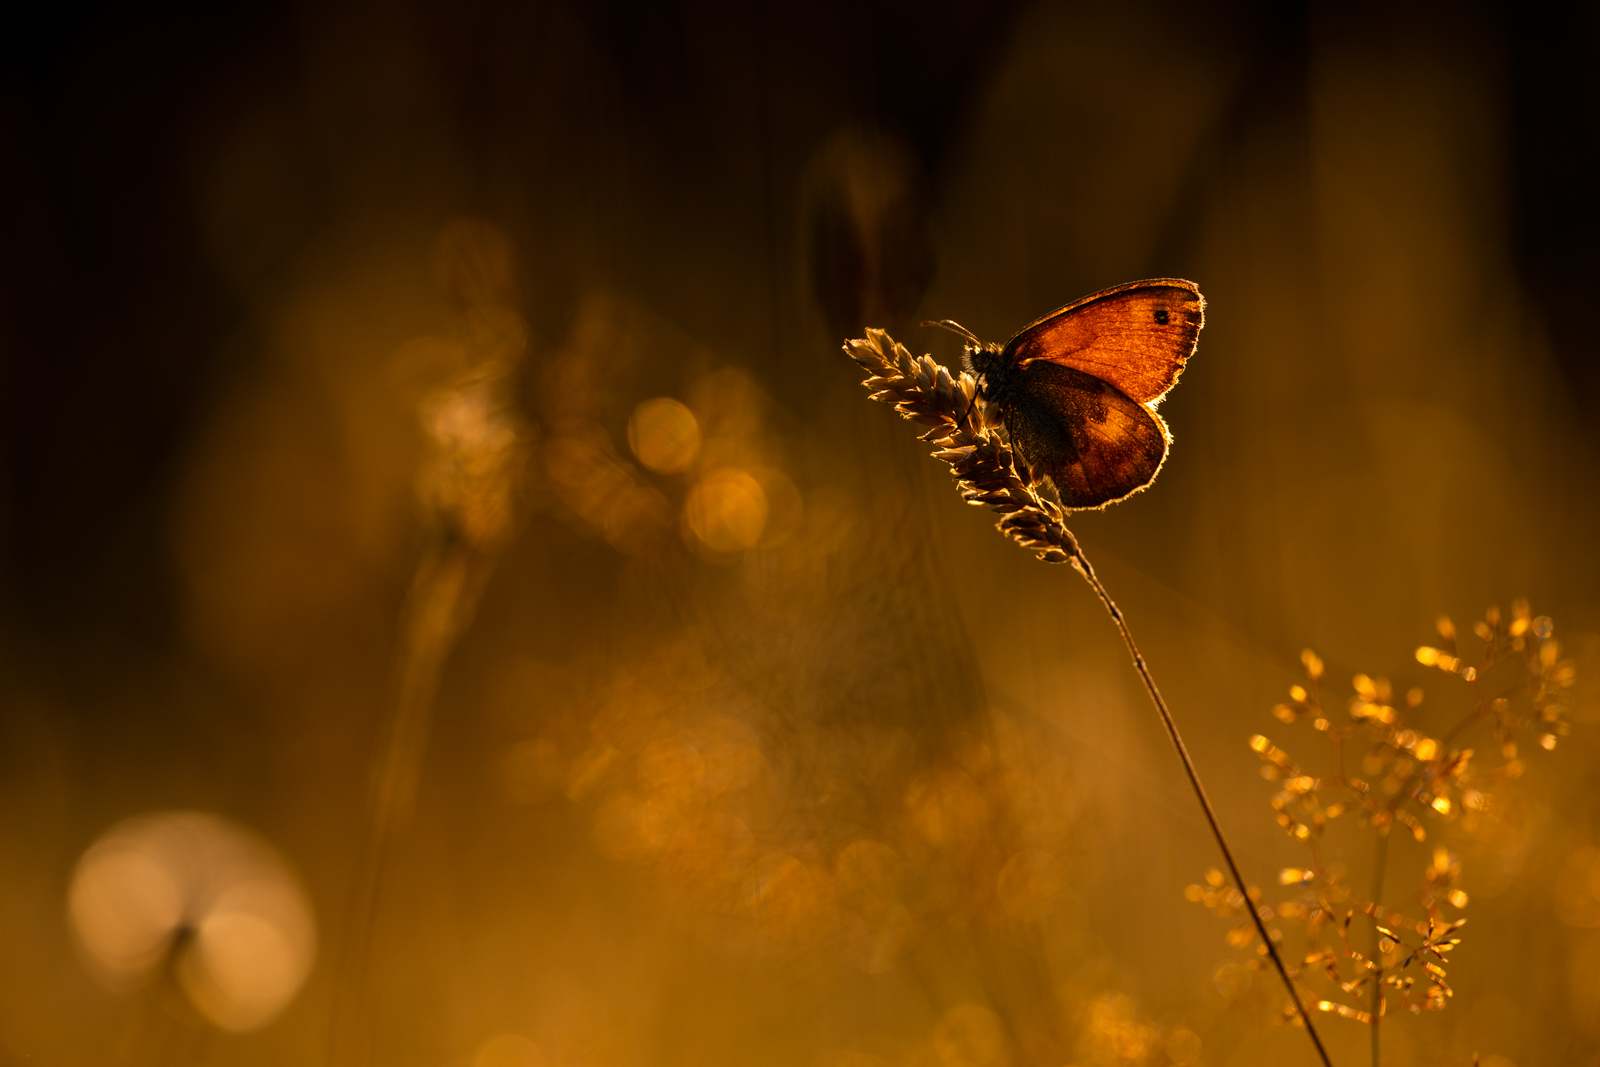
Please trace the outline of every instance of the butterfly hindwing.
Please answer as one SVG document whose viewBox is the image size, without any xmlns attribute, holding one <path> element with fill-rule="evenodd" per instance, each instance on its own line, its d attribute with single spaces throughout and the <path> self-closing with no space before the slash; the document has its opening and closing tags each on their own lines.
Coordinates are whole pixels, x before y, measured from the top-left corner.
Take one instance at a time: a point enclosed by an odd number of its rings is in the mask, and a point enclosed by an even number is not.
<svg viewBox="0 0 1600 1067">
<path fill-rule="evenodd" d="M 1012 392 L 1005 416 L 1010 440 L 1031 468 L 1050 479 L 1066 508 L 1097 508 L 1121 499 L 1151 483 L 1164 460 L 1169 438 L 1161 417 L 1095 376 L 1054 363 L 1036 362 L 1023 369 L 1021 387 Z"/>
<path fill-rule="evenodd" d="M 1154 279 L 1129 283 L 1088 296 L 1041 319 L 1019 332 L 1004 348 L 1002 358 L 1018 366 L 1041 361 L 1075 369 L 1111 384 L 1133 401 L 1153 403 L 1172 387 L 1195 348 L 1203 322 L 1204 300 L 1194 283 L 1179 279 Z"/>
</svg>

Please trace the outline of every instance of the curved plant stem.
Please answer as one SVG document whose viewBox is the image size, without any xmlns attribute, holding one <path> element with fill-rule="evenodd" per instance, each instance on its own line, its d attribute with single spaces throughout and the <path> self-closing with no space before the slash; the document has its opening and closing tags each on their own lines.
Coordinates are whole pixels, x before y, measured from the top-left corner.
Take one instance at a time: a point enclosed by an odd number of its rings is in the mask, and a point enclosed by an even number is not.
<svg viewBox="0 0 1600 1067">
<path fill-rule="evenodd" d="M 1190 783 L 1235 883 L 1246 902 L 1246 908 L 1267 951 L 1293 1001 L 1302 1022 L 1324 1067 L 1332 1067 L 1331 1061 L 1298 993 L 1292 979 L 1249 894 L 1247 887 L 1190 755 L 1173 718 L 1137 646 L 1123 614 L 1100 581 L 1079 546 L 1071 561 L 1103 603 L 1121 635 L 1149 695 L 1182 762 Z"/>
</svg>

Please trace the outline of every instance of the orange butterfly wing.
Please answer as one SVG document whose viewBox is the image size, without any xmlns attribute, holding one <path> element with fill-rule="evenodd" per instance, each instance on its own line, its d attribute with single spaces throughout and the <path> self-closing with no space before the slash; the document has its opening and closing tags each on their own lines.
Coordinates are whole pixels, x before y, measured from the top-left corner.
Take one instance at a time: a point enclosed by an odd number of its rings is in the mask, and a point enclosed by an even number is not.
<svg viewBox="0 0 1600 1067">
<path fill-rule="evenodd" d="M 1134 401 L 1150 404 L 1160 399 L 1177 380 L 1188 358 L 1193 354 L 1204 319 L 1204 299 L 1194 283 L 1180 279 L 1151 279 L 1124 284 L 1083 298 L 1044 317 L 1022 330 L 1006 345 L 1001 357 L 1022 365 L 1039 359 L 1085 372 L 1112 385 Z"/>
<path fill-rule="evenodd" d="M 1051 480 L 1064 506 L 1075 510 L 1101 507 L 1127 497 L 1152 482 L 1166 457 L 1170 438 L 1163 419 L 1148 406 L 1131 400 L 1117 389 L 1086 373 L 1039 360 L 1025 369 L 1026 387 L 1016 392 L 1005 419 L 1012 444 L 1032 471 Z"/>
</svg>

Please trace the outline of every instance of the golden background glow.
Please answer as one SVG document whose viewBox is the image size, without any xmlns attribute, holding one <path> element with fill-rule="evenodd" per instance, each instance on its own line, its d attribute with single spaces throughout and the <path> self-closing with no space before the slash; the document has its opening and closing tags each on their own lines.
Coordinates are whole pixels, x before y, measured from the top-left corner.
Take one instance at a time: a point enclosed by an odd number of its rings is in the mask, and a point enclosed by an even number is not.
<svg viewBox="0 0 1600 1067">
<path fill-rule="evenodd" d="M 1404 716 L 1406 753 L 1347 758 L 1381 788 L 1449 750 L 1488 605 L 1529 641 L 1547 616 L 1561 645 L 1539 668 L 1566 702 L 1509 756 L 1488 722 L 1460 740 L 1498 778 L 1438 777 L 1424 837 L 1391 840 L 1385 907 L 1463 917 L 1445 1007 L 1383 1020 L 1385 1064 L 1600 1064 L 1600 589 L 1594 349 L 1572 265 L 1597 212 L 1556 129 L 1597 144 L 1595 98 L 1557 92 L 1597 50 L 1588 14 L 1564 37 L 1501 9 L 1187 7 L 1166 3 L 734 7 L 332 3 L 148 14 L 116 3 L 39 19 L 8 52 L 5 305 L 0 715 L 0 1062 L 544 1067 L 757 1063 L 817 1067 L 1312 1064 L 1310 1048 L 1252 953 L 1204 823 L 1113 627 L 1082 580 L 1001 538 L 900 418 L 867 398 L 840 343 L 872 325 L 956 368 L 960 341 L 916 323 L 948 316 L 993 342 L 1084 293 L 1143 276 L 1192 277 L 1209 300 L 1198 352 L 1161 409 L 1175 444 L 1152 489 L 1070 523 L 1136 631 L 1251 879 L 1276 907 L 1321 863 L 1355 886 L 1372 878 L 1372 835 L 1356 806 L 1328 817 L 1319 718 Z M 1368 1028 L 1330 1008 L 1316 1019 L 1339 1066 L 1369 1063 Z"/>
</svg>

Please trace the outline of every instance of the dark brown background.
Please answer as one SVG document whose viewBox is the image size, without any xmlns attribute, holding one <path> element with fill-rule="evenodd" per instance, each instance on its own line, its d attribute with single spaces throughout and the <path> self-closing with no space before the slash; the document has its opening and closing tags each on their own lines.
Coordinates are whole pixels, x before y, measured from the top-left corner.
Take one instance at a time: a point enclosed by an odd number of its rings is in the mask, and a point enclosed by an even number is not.
<svg viewBox="0 0 1600 1067">
<path fill-rule="evenodd" d="M 458 311 L 428 272 L 436 232 L 461 216 L 487 220 L 511 242 L 530 342 L 518 396 L 546 435 L 563 400 L 548 368 L 587 359 L 603 384 L 588 415 L 619 444 L 632 405 L 655 394 L 688 397 L 719 366 L 748 375 L 761 446 L 796 484 L 813 526 L 774 558 L 642 564 L 597 536 L 537 484 L 445 679 L 418 812 L 379 919 L 378 1047 L 386 1063 L 470 1064 L 492 1034 L 524 1033 L 555 1062 L 835 1064 L 850 1049 L 898 1062 L 962 1062 L 929 1037 L 954 1004 L 988 1003 L 1020 1031 L 1055 997 L 1060 1063 L 1073 1060 L 1083 991 L 1127 993 L 1141 1017 L 1207 1034 L 1225 1009 L 1211 980 L 1226 926 L 1181 899 L 1213 858 L 1163 740 L 1100 610 L 1072 574 L 1035 564 L 965 508 L 888 410 L 865 404 L 838 341 L 869 324 L 953 362 L 954 339 L 916 330 L 919 317 L 952 317 L 995 341 L 1070 298 L 1139 276 L 1189 276 L 1210 301 L 1198 356 L 1162 409 L 1177 442 L 1156 488 L 1076 526 L 1140 635 L 1257 878 L 1300 860 L 1273 826 L 1245 737 L 1277 726 L 1266 713 L 1312 645 L 1340 684 L 1356 670 L 1422 680 L 1411 654 L 1443 611 L 1459 621 L 1526 594 L 1586 665 L 1600 641 L 1595 409 L 1600 394 L 1589 261 L 1600 242 L 1600 17 L 1591 5 L 729 4 L 34 4 L 0 47 L 0 821 L 0 1059 L 20 1063 L 112 1062 L 143 1001 L 99 990 L 76 961 L 62 914 L 73 861 L 107 825 L 142 810 L 195 807 L 236 818 L 276 842 L 307 880 L 325 947 L 309 985 L 278 1023 L 192 1052 L 193 1063 L 318 1062 L 326 1045 L 330 976 L 401 605 L 422 536 L 410 490 L 419 444 L 386 368 L 409 338 L 450 331 Z M 683 632 L 733 679 L 786 798 L 773 840 L 822 858 L 898 816 L 899 786 L 872 778 L 859 722 L 910 737 L 912 768 L 941 766 L 993 709 L 1038 729 L 1061 754 L 1045 777 L 1075 798 L 1055 831 L 1072 878 L 1023 992 L 969 961 L 957 920 L 912 964 L 867 977 L 814 946 L 762 954 L 707 921 L 685 878 L 596 845 L 597 800 L 508 802 L 498 768 L 509 745 L 554 730 L 583 737 L 595 692 Z M 1600 1043 L 1600 941 L 1551 911 L 1564 856 L 1600 835 L 1592 704 L 1572 743 L 1531 761 L 1520 842 L 1492 877 L 1483 864 L 1449 1009 L 1389 1027 L 1393 1063 L 1593 1063 Z M 1310 1062 L 1300 1035 L 1263 1023 L 1235 1042 L 1230 1062 Z M 1328 1023 L 1338 1062 L 1363 1062 L 1365 1033 Z M 860 783 L 848 819 L 825 804 L 835 778 Z"/>
</svg>

